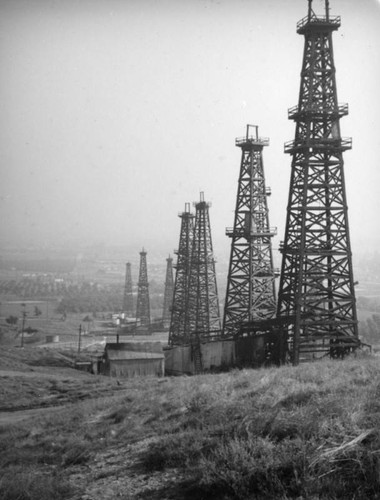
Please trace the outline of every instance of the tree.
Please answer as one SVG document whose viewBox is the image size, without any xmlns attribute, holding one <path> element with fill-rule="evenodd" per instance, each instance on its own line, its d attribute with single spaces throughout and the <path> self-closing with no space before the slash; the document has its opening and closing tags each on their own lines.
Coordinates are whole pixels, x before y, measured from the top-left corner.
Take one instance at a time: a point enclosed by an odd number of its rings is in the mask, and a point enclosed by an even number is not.
<svg viewBox="0 0 380 500">
<path fill-rule="evenodd" d="M 43 313 L 42 312 L 36 305 L 34 308 L 34 316 L 39 316 Z"/>
<path fill-rule="evenodd" d="M 30 326 L 26 328 L 25 327 L 24 332 L 25 332 L 29 334 L 32 334 L 38 332 L 38 329 L 35 329 Z"/>
<path fill-rule="evenodd" d="M 18 321 L 18 317 L 16 316 L 10 315 L 10 316 L 6 318 L 6 322 L 11 325 L 16 325 Z"/>
</svg>

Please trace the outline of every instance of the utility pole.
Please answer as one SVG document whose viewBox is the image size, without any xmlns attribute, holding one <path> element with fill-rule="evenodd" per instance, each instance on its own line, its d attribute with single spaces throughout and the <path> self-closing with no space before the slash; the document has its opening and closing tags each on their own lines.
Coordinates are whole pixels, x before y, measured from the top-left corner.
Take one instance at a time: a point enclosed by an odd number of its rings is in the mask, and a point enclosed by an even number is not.
<svg viewBox="0 0 380 500">
<path fill-rule="evenodd" d="M 23 349 L 24 345 L 24 332 L 26 317 L 27 314 L 25 310 L 26 305 L 24 302 L 22 305 L 23 309 L 22 316 L 22 322 L 21 339 L 21 346 Z"/>
<path fill-rule="evenodd" d="M 78 344 L 78 354 L 80 354 L 81 350 L 81 342 L 82 330 L 82 326 L 80 323 L 79 327 L 79 331 Z"/>
</svg>

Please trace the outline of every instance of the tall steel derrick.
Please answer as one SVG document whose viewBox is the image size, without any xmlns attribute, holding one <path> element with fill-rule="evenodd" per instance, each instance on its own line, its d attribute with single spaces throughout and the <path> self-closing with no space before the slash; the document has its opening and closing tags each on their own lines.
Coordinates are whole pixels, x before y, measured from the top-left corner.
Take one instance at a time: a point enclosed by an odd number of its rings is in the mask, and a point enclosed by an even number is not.
<svg viewBox="0 0 380 500">
<path fill-rule="evenodd" d="M 196 210 L 190 263 L 187 304 L 185 318 L 185 334 L 187 338 L 208 338 L 215 332 L 220 334 L 221 326 L 215 267 L 209 215 L 209 208 L 210 204 L 204 201 L 204 195 L 201 191 L 199 203 L 195 203 Z"/>
<path fill-rule="evenodd" d="M 236 146 L 241 147 L 242 153 L 235 213 L 234 228 L 226 228 L 226 233 L 232 240 L 224 313 L 223 332 L 224 337 L 238 334 L 242 322 L 272 318 L 276 312 L 275 278 L 273 262 L 271 238 L 276 234 L 276 228 L 270 228 L 267 199 L 270 194 L 270 189 L 266 188 L 262 153 L 263 147 L 269 145 L 269 139 L 258 137 L 258 126 L 247 125 L 246 137 L 236 139 Z M 250 135 L 250 129 L 254 129 L 254 135 Z"/>
<path fill-rule="evenodd" d="M 123 302 L 123 312 L 129 317 L 134 317 L 133 298 L 132 288 L 131 267 L 131 263 L 127 262 L 126 265 L 126 269 L 125 282 Z"/>
<path fill-rule="evenodd" d="M 285 235 L 281 250 L 283 255 L 278 305 L 278 316 L 290 318 L 288 330 L 288 345 L 294 364 L 298 363 L 303 356 L 321 352 L 336 357 L 358 345 L 357 319 L 347 209 L 342 153 L 351 148 L 351 139 L 340 137 L 340 118 L 348 113 L 348 104 L 338 104 L 332 41 L 332 33 L 340 27 L 340 17 L 329 17 L 329 1 L 325 0 L 325 15 L 317 16 L 312 9 L 312 0 L 309 0 L 308 15 L 297 24 L 297 33 L 304 35 L 305 43 L 298 105 L 289 110 L 289 119 L 296 121 L 295 140 L 285 144 L 285 152 L 292 155 L 291 175 Z"/>
<path fill-rule="evenodd" d="M 185 211 L 179 214 L 181 221 L 179 244 L 178 250 L 175 252 L 177 255 L 177 262 L 175 266 L 176 271 L 175 278 L 172 307 L 171 312 L 171 320 L 169 332 L 169 345 L 183 345 L 188 342 L 185 331 L 185 321 L 188 293 L 190 266 L 190 260 L 192 244 L 194 216 L 190 211 L 190 203 L 185 203 Z"/>
<path fill-rule="evenodd" d="M 146 257 L 147 253 L 143 248 L 140 254 L 140 266 L 139 270 L 138 291 L 137 299 L 136 318 L 137 323 L 144 327 L 149 327 L 150 323 L 150 307 L 149 288 L 147 270 L 147 262 Z"/>
<path fill-rule="evenodd" d="M 164 295 L 163 311 L 162 318 L 163 323 L 166 324 L 170 322 L 171 316 L 171 311 L 173 299 L 174 284 L 173 279 L 173 268 L 172 264 L 173 260 L 170 256 L 166 259 L 167 263 L 165 284 Z"/>
</svg>

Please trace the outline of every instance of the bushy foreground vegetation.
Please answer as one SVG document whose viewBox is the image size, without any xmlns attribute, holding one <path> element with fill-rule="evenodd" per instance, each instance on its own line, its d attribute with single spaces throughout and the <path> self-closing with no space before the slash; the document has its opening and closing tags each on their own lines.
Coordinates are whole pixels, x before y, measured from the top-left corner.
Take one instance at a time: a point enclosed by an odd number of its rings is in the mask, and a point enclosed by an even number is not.
<svg viewBox="0 0 380 500">
<path fill-rule="evenodd" d="M 380 491 L 380 361 L 372 356 L 341 361 L 323 361 L 296 367 L 235 371 L 225 374 L 123 382 L 124 390 L 106 399 L 82 403 L 44 417 L 1 429 L 0 438 L 1 461 L 0 498 L 6 500 L 25 499 L 31 500 L 77 498 L 86 488 L 86 480 L 80 484 L 71 479 L 79 468 L 90 467 L 99 452 L 115 447 L 115 456 L 121 446 L 141 442 L 147 443 L 136 456 L 136 465 L 147 474 L 176 472 L 172 490 L 156 491 L 154 498 L 196 499 L 377 499 Z M 131 497 L 126 490 L 124 498 L 153 498 L 137 495 Z M 97 480 L 88 476 L 88 482 Z"/>
</svg>

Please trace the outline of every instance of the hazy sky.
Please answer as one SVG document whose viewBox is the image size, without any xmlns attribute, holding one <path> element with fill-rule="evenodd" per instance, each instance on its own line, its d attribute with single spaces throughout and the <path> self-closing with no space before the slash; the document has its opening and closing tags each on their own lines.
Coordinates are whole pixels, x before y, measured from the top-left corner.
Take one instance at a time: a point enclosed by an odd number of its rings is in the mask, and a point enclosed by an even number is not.
<svg viewBox="0 0 380 500">
<path fill-rule="evenodd" d="M 155 246 L 171 251 L 178 246 L 180 220 L 177 216 L 187 202 L 197 201 L 201 190 L 212 204 L 210 216 L 216 256 L 228 254 L 230 242 L 224 234 L 226 226 L 232 226 L 241 151 L 234 143 L 235 137 L 244 135 L 246 123 L 258 124 L 260 135 L 270 137 L 270 146 L 264 149 L 264 161 L 267 183 L 273 190 L 269 201 L 271 225 L 280 229 L 273 246 L 277 249 L 284 233 L 291 158 L 283 153 L 283 142 L 293 139 L 295 124 L 287 119 L 287 108 L 297 105 L 304 38 L 296 33 L 296 22 L 307 14 L 307 0 L 0 0 L 0 102 L 1 108 L 0 147 L 1 170 L 0 187 L 1 210 L 0 227 L 2 241 L 7 244 L 34 245 L 107 242 L 111 244 L 144 246 L 153 253 Z M 353 137 L 353 150 L 345 153 L 345 172 L 353 250 L 374 249 L 380 244 L 380 56 L 380 0 L 330 0 L 331 15 L 342 15 L 342 27 L 333 36 L 339 101 L 349 103 L 350 114 L 341 120 L 342 135 Z M 323 0 L 314 0 L 313 9 L 322 15 L 324 8 Z"/>
</svg>

